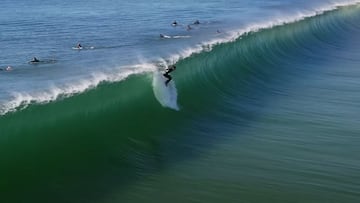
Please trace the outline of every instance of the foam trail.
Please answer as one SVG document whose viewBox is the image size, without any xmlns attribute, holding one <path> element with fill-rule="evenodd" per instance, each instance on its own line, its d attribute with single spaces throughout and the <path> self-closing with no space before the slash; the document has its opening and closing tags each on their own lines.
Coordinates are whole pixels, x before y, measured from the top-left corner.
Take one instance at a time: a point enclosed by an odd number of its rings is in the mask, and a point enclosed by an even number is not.
<svg viewBox="0 0 360 203">
<path fill-rule="evenodd" d="M 152 82 L 154 94 L 156 98 L 162 106 L 170 108 L 178 111 L 179 109 L 177 102 L 177 90 L 174 81 L 172 81 L 166 86 L 164 82 L 165 82 L 165 80 L 161 72 L 157 71 L 156 70 L 153 74 L 153 84 Z"/>
</svg>

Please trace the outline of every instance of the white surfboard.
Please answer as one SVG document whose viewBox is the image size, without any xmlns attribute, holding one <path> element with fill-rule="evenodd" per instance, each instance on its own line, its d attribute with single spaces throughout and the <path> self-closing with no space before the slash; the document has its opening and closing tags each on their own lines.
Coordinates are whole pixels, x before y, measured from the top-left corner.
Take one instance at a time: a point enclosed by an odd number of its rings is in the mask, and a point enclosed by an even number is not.
<svg viewBox="0 0 360 203">
<path fill-rule="evenodd" d="M 77 50 L 82 50 L 84 48 L 82 47 L 72 47 L 72 49 Z"/>
</svg>

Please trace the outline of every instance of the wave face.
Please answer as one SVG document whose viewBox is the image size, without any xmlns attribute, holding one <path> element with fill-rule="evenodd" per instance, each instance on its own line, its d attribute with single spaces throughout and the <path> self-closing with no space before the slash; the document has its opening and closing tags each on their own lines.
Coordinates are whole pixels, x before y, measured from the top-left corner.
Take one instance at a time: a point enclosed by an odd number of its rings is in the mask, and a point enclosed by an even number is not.
<svg viewBox="0 0 360 203">
<path fill-rule="evenodd" d="M 296 22 L 245 33 L 235 40 L 230 42 L 214 45 L 210 51 L 203 51 L 177 61 L 177 70 L 173 72 L 174 84 L 167 89 L 163 87 L 157 72 L 147 71 L 129 75 L 117 82 L 100 82 L 94 88 L 67 98 L 59 98 L 47 104 L 33 104 L 24 109 L 0 116 L 0 197 L 6 202 L 85 202 L 147 202 L 146 197 L 156 202 L 168 202 L 174 199 L 181 201 L 230 202 L 241 199 L 245 202 L 262 202 L 270 199 L 276 202 L 294 201 L 294 195 L 303 198 L 304 202 L 355 202 L 359 200 L 359 153 L 358 103 L 360 96 L 359 89 L 360 39 L 360 7 L 356 5 L 341 8 Z"/>
</svg>

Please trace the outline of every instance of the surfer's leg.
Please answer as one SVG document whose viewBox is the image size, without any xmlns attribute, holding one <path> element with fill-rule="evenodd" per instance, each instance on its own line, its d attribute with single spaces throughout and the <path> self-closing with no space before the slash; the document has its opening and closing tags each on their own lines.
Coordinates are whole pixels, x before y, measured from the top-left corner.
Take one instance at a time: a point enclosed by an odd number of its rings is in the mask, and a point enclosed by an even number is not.
<svg viewBox="0 0 360 203">
<path fill-rule="evenodd" d="M 167 87 L 168 83 L 172 80 L 172 77 L 169 75 L 167 75 L 168 77 L 166 78 L 168 78 L 166 82 L 165 80 L 165 84 Z"/>
<path fill-rule="evenodd" d="M 169 72 L 166 72 L 162 75 L 166 78 L 168 79 L 165 81 L 165 85 L 167 85 L 170 81 L 172 78 L 168 73 Z"/>
</svg>

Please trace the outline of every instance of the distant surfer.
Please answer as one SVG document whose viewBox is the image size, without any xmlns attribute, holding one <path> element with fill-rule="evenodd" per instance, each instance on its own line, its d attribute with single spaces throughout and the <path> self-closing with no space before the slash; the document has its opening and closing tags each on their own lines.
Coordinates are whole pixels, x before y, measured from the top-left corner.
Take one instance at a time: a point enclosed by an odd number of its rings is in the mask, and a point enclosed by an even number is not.
<svg viewBox="0 0 360 203">
<path fill-rule="evenodd" d="M 165 35 L 161 34 L 160 33 L 160 38 L 165 38 Z"/>
<path fill-rule="evenodd" d="M 81 49 L 82 47 L 82 46 L 79 42 L 76 47 L 76 48 Z"/>
<path fill-rule="evenodd" d="M 33 63 L 37 63 L 41 61 L 35 57 L 33 57 L 33 59 L 29 62 Z"/>
<path fill-rule="evenodd" d="M 0 68 L 0 71 L 11 71 L 12 69 L 12 67 L 10 66 L 5 67 L 7 68 Z"/>
<path fill-rule="evenodd" d="M 168 66 L 165 70 L 165 74 L 164 72 L 163 76 L 168 79 L 165 81 L 165 85 L 167 86 L 168 84 L 172 79 L 171 75 L 168 74 L 176 69 L 176 66 L 175 65 L 172 65 Z"/>
<path fill-rule="evenodd" d="M 193 28 L 189 25 L 187 25 L 187 31 L 191 30 Z"/>
<path fill-rule="evenodd" d="M 170 25 L 175 26 L 179 25 L 178 24 L 177 21 L 175 21 Z"/>
<path fill-rule="evenodd" d="M 197 25 L 201 24 L 200 23 L 199 20 L 197 20 L 192 24 Z"/>
</svg>

